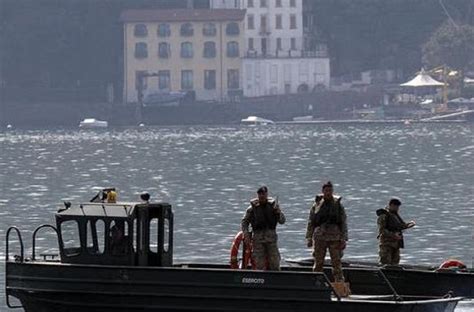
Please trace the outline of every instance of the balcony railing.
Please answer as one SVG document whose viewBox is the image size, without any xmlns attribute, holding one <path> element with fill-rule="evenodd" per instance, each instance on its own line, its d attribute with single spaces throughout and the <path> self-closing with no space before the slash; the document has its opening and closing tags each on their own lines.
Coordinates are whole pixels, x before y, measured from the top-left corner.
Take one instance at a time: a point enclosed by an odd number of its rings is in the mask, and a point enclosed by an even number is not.
<svg viewBox="0 0 474 312">
<path fill-rule="evenodd" d="M 255 50 L 248 50 L 245 56 L 248 58 L 328 58 L 328 51 L 318 51 L 296 50 L 283 50 L 269 51 L 265 53 Z"/>
</svg>

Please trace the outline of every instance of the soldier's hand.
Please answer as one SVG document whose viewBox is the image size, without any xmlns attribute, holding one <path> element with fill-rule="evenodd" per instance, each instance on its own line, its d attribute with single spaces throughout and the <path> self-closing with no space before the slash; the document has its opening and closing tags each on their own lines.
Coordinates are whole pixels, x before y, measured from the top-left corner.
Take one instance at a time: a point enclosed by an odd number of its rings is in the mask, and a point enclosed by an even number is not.
<svg viewBox="0 0 474 312">
<path fill-rule="evenodd" d="M 310 239 L 308 239 L 307 242 L 307 247 L 310 248 L 313 246 L 313 241 Z"/>
<path fill-rule="evenodd" d="M 410 228 L 415 226 L 416 224 L 416 222 L 415 221 L 411 221 L 407 223 L 407 228 Z"/>
<path fill-rule="evenodd" d="M 274 213 L 278 215 L 279 214 L 281 214 L 281 210 L 279 206 L 280 205 L 275 205 L 273 209 Z"/>
<path fill-rule="evenodd" d="M 402 240 L 402 236 L 400 234 L 396 233 L 394 237 L 395 237 L 395 240 Z"/>
</svg>

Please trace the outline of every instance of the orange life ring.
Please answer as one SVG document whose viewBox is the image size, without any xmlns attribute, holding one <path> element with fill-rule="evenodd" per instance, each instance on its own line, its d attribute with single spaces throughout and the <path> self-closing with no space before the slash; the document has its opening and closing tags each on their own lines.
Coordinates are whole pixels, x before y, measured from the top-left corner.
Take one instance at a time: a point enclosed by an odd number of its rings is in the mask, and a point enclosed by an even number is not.
<svg viewBox="0 0 474 312">
<path fill-rule="evenodd" d="M 458 260 L 454 259 L 448 259 L 441 264 L 438 269 L 466 269 L 467 267 L 464 263 Z"/>
<path fill-rule="evenodd" d="M 252 257 L 252 251 L 251 247 L 244 243 L 243 244 L 243 250 L 242 261 L 239 267 L 239 260 L 238 256 L 240 244 L 241 244 L 244 238 L 244 234 L 241 230 L 234 238 L 231 248 L 230 253 L 230 265 L 231 269 L 245 269 L 252 265 L 253 268 Z"/>
</svg>

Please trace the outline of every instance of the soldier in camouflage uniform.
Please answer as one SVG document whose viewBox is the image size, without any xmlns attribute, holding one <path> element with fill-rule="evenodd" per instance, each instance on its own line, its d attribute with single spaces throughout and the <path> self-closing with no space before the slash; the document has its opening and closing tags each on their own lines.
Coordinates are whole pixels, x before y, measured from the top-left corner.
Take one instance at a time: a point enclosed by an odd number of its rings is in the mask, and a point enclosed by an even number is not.
<svg viewBox="0 0 474 312">
<path fill-rule="evenodd" d="M 400 261 L 400 248 L 404 248 L 403 230 L 413 227 L 416 223 L 412 221 L 405 223 L 399 215 L 398 213 L 401 202 L 398 198 L 391 198 L 387 207 L 386 208 L 377 210 L 378 221 L 377 219 L 378 228 L 379 250 L 379 262 L 383 265 L 398 265 Z"/>
<path fill-rule="evenodd" d="M 308 221 L 306 236 L 308 247 L 313 247 L 313 252 L 314 262 L 313 271 L 318 272 L 323 272 L 324 261 L 327 250 L 329 249 L 335 282 L 344 282 L 341 259 L 342 253 L 346 246 L 346 242 L 348 239 L 348 234 L 346 216 L 345 210 L 343 206 L 340 202 L 341 198 L 333 195 L 333 187 L 331 182 L 328 182 L 323 185 L 322 190 L 323 194 L 321 198 L 316 197 L 315 202 L 311 208 Z"/>
<path fill-rule="evenodd" d="M 268 197 L 268 188 L 262 185 L 257 191 L 258 198 L 252 199 L 244 217 L 241 222 L 241 228 L 244 234 L 244 238 L 246 243 L 252 242 L 253 248 L 253 257 L 257 270 L 265 270 L 268 262 L 268 270 L 280 270 L 280 256 L 277 244 L 277 237 L 276 228 L 277 224 L 284 224 L 286 219 L 277 202 L 273 199 Z M 251 224 L 253 235 L 248 231 Z"/>
</svg>

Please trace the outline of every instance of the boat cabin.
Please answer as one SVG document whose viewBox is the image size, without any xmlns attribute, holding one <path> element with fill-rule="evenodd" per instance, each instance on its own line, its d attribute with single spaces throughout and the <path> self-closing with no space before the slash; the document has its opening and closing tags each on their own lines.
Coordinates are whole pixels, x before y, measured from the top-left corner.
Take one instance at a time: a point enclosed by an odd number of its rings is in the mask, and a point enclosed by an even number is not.
<svg viewBox="0 0 474 312">
<path fill-rule="evenodd" d="M 172 266 L 173 252 L 173 213 L 170 204 L 164 203 L 96 203 L 93 202 L 75 205 L 68 204 L 56 214 L 56 226 L 58 233 L 60 255 L 62 263 L 139 266 Z"/>
</svg>

